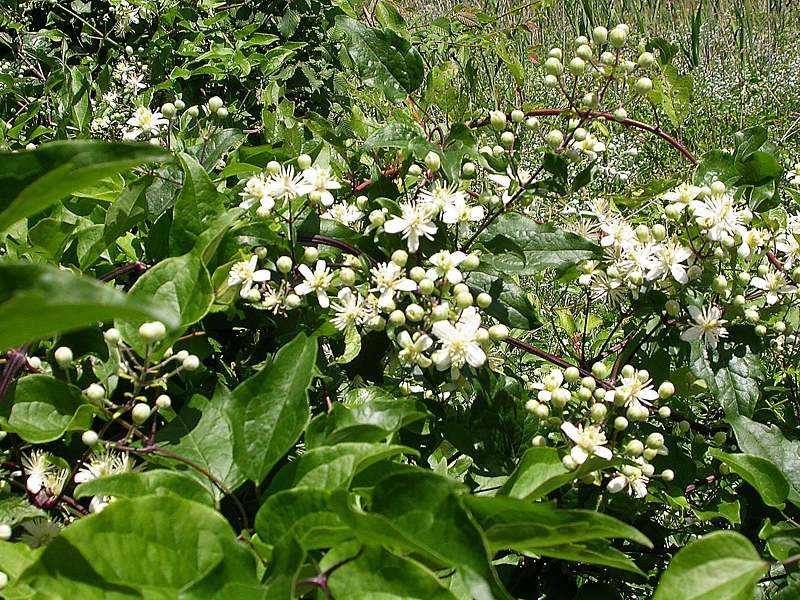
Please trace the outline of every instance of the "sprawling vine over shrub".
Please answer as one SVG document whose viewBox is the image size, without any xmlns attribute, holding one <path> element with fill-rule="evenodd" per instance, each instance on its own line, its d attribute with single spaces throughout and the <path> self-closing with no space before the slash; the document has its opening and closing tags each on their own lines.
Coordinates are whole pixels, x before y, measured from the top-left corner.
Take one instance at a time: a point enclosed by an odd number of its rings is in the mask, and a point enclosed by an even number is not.
<svg viewBox="0 0 800 600">
<path fill-rule="evenodd" d="M 7 354 L 0 384 L 3 465 L 0 514 L 0 583 L 7 598 L 657 598 L 793 598 L 800 588 L 795 569 L 800 553 L 796 364 L 800 267 L 800 214 L 788 199 L 778 150 L 761 126 L 730 134 L 735 147 L 697 157 L 678 132 L 692 89 L 660 42 L 638 36 L 625 25 L 597 26 L 565 49 L 553 48 L 531 74 L 500 45 L 495 48 L 518 86 L 515 105 L 478 105 L 469 87 L 491 34 L 472 34 L 469 18 L 447 24 L 462 35 L 444 52 L 437 31 L 412 30 L 390 1 L 210 3 L 137 0 L 20 3 L 1 10 L 4 48 L 0 170 L 0 343 Z M 673 150 L 670 166 L 653 167 L 659 179 L 635 182 L 615 161 L 639 154 L 623 147 L 632 138 Z M 532 105 L 519 95 L 526 77 L 539 77 L 552 105 Z M 471 15 L 490 32 L 494 20 L 477 11 Z"/>
</svg>

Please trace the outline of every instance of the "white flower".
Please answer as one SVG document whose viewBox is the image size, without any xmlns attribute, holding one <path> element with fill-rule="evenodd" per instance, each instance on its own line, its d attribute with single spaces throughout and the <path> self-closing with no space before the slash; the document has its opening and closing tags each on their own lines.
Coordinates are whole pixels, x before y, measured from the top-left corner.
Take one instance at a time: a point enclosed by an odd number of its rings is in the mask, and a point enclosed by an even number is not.
<svg viewBox="0 0 800 600">
<path fill-rule="evenodd" d="M 800 185 L 800 163 L 794 165 L 794 169 L 787 171 L 785 178 L 793 185 Z"/>
<path fill-rule="evenodd" d="M 597 158 L 597 154 L 605 151 L 607 146 L 603 143 L 590 133 L 589 132 L 582 141 L 573 143 L 573 147 L 577 148 L 585 153 L 593 160 Z"/>
<path fill-rule="evenodd" d="M 621 384 L 615 388 L 616 396 L 624 399 L 624 405 L 628 406 L 642 404 L 649 406 L 655 400 L 659 398 L 658 392 L 654 389 L 651 378 L 643 381 L 638 377 L 638 373 L 629 377 L 620 377 Z"/>
<path fill-rule="evenodd" d="M 302 174 L 308 184 L 312 187 L 312 191 L 317 191 L 320 195 L 320 201 L 324 206 L 329 207 L 334 203 L 334 198 L 330 190 L 341 189 L 341 184 L 334 178 L 330 169 L 326 168 L 311 167 L 304 170 Z"/>
<path fill-rule="evenodd" d="M 27 520 L 22 523 L 22 527 L 26 531 L 20 535 L 20 540 L 31 548 L 38 548 L 46 544 L 59 535 L 61 528 L 57 523 L 45 518 L 36 518 L 31 520 Z"/>
<path fill-rule="evenodd" d="M 601 246 L 605 247 L 614 246 L 618 246 L 622 248 L 627 248 L 635 245 L 638 241 L 634 230 L 627 221 L 621 218 L 610 218 L 601 224 Z"/>
<path fill-rule="evenodd" d="M 169 121 L 159 112 L 152 112 L 148 107 L 138 107 L 133 115 L 126 123 L 134 129 L 127 135 L 128 139 L 136 139 L 140 134 L 144 133 L 154 136 L 158 135 L 160 126 L 168 124 Z"/>
<path fill-rule="evenodd" d="M 485 213 L 483 206 L 471 206 L 467 203 L 466 196 L 462 195 L 444 207 L 441 218 L 444 223 L 451 224 L 458 224 L 458 230 L 460 235 L 466 235 L 469 229 L 469 222 L 476 222 L 484 219 Z"/>
<path fill-rule="evenodd" d="M 417 332 L 413 338 L 408 332 L 404 330 L 399 333 L 396 340 L 402 349 L 399 353 L 399 357 L 400 361 L 406 364 L 416 364 L 423 368 L 429 367 L 432 363 L 431 359 L 424 354 L 434 343 L 432 339 L 426 334 Z"/>
<path fill-rule="evenodd" d="M 754 287 L 766 292 L 766 300 L 768 304 L 774 304 L 778 302 L 779 298 L 779 294 L 785 294 L 792 293 L 797 291 L 797 287 L 793 285 L 788 284 L 783 274 L 777 271 L 772 271 L 765 276 L 765 278 L 759 277 L 755 277 L 751 279 L 750 284 Z"/>
<path fill-rule="evenodd" d="M 703 201 L 696 200 L 691 203 L 694 213 L 694 217 L 699 226 L 706 230 L 707 237 L 713 241 L 720 241 L 725 235 L 733 236 L 740 227 L 742 222 L 742 217 L 740 212 L 736 210 L 733 196 L 727 193 L 719 195 L 711 195 Z"/>
<path fill-rule="evenodd" d="M 466 202 L 466 196 L 464 192 L 458 190 L 458 185 L 448 187 L 437 181 L 431 191 L 426 190 L 422 190 L 419 195 L 420 199 L 420 204 L 428 208 L 431 216 L 435 216 L 446 210 L 450 206 L 459 202 L 463 204 Z"/>
<path fill-rule="evenodd" d="M 457 266 L 466 259 L 466 254 L 460 251 L 451 253 L 446 250 L 441 250 L 429 258 L 429 263 L 433 265 L 433 269 L 437 277 L 431 279 L 436 279 L 443 277 L 452 284 L 456 284 L 461 282 L 463 278 L 462 273 L 458 270 Z"/>
<path fill-rule="evenodd" d="M 691 305 L 688 308 L 690 315 L 694 320 L 696 324 L 681 333 L 681 339 L 689 342 L 702 339 L 706 347 L 717 348 L 719 338 L 728 336 L 727 330 L 722 326 L 728 322 L 720 318 L 722 313 L 718 307 L 710 306 L 701 308 Z"/>
<path fill-rule="evenodd" d="M 621 279 L 609 277 L 605 272 L 599 270 L 591 274 L 591 288 L 592 300 L 604 302 L 614 305 L 621 303 L 626 298 L 627 290 Z"/>
<path fill-rule="evenodd" d="M 278 173 L 270 175 L 266 183 L 266 188 L 267 194 L 273 198 L 288 201 L 307 194 L 313 190 L 314 186 L 309 183 L 302 174 L 295 175 L 294 170 L 292 166 L 283 166 Z"/>
<path fill-rule="evenodd" d="M 332 206 L 320 216 L 324 218 L 335 220 L 340 222 L 346 225 L 350 225 L 358 221 L 363 218 L 364 213 L 358 210 L 355 206 L 343 203 L 339 203 Z"/>
<path fill-rule="evenodd" d="M 112 475 L 130 472 L 135 470 L 133 462 L 127 453 L 118 453 L 110 449 L 109 451 L 92 455 L 89 461 L 84 462 L 84 466 L 75 473 L 74 481 L 79 484 Z M 90 512 L 95 513 L 101 512 L 108 504 L 114 500 L 115 496 L 93 496 L 90 502 Z"/>
<path fill-rule="evenodd" d="M 607 485 L 608 491 L 613 494 L 619 493 L 626 490 L 630 496 L 639 499 L 646 497 L 647 493 L 647 486 L 649 482 L 649 478 L 643 475 L 641 469 L 626 464 L 622 472 L 617 472 Z"/>
<path fill-rule="evenodd" d="M 593 455 L 606 460 L 612 459 L 612 451 L 605 446 L 607 442 L 605 435 L 597 425 L 591 425 L 585 428 L 580 425 L 577 427 L 568 422 L 564 422 L 561 426 L 562 431 L 566 434 L 568 438 L 576 444 L 570 451 L 570 455 L 577 464 L 584 464 L 588 458 Z"/>
<path fill-rule="evenodd" d="M 458 371 L 465 363 L 475 368 L 482 366 L 485 362 L 487 357 L 477 340 L 477 334 L 481 324 L 480 316 L 474 307 L 468 307 L 462 313 L 460 318 L 455 324 L 447 320 L 438 321 L 432 325 L 432 332 L 438 339 L 440 343 L 440 348 L 434 352 L 432 358 L 438 370 L 442 371 L 450 367 L 454 379 L 458 378 Z"/>
<path fill-rule="evenodd" d="M 266 180 L 263 174 L 259 174 L 252 177 L 246 182 L 244 190 L 238 194 L 243 198 L 239 206 L 242 208 L 248 209 L 258 203 L 268 211 L 274 207 L 274 201 L 267 192 Z"/>
<path fill-rule="evenodd" d="M 227 284 L 231 287 L 241 284 L 240 297 L 246 297 L 254 283 L 260 283 L 268 281 L 271 276 L 270 271 L 265 269 L 256 270 L 258 259 L 254 254 L 248 261 L 241 261 L 234 264 L 229 273 Z"/>
<path fill-rule="evenodd" d="M 683 183 L 676 188 L 666 193 L 662 194 L 661 198 L 666 201 L 676 205 L 684 209 L 690 202 L 694 201 L 701 191 L 701 187 L 687 183 Z"/>
<path fill-rule="evenodd" d="M 681 245 L 675 241 L 672 240 L 656 246 L 654 250 L 652 265 L 646 275 L 647 280 L 663 279 L 671 275 L 678 283 L 685 284 L 689 281 L 686 267 L 683 263 L 689 259 L 692 255 L 691 250 Z"/>
<path fill-rule="evenodd" d="M 332 276 L 324 260 L 317 260 L 314 273 L 307 265 L 303 264 L 298 266 L 298 270 L 305 280 L 295 287 L 295 291 L 298 295 L 303 296 L 313 292 L 315 293 L 319 304 L 322 308 L 328 308 L 330 303 L 326 292 L 332 281 Z"/>
<path fill-rule="evenodd" d="M 371 291 L 379 292 L 381 300 L 393 299 L 395 293 L 400 291 L 409 292 L 416 291 L 417 287 L 415 282 L 405 277 L 405 271 L 394 262 L 380 263 L 378 266 L 371 269 L 372 279 L 376 286 Z"/>
<path fill-rule="evenodd" d="M 437 231 L 437 227 L 432 221 L 432 217 L 427 207 L 410 203 L 401 205 L 402 215 L 393 217 L 384 224 L 384 231 L 390 234 L 402 233 L 402 237 L 407 240 L 408 251 L 414 253 L 418 250 L 421 236 L 431 240 Z"/>
<path fill-rule="evenodd" d="M 343 331 L 349 327 L 364 323 L 365 317 L 364 304 L 364 300 L 357 292 L 355 293 L 349 288 L 342 288 L 337 295 L 338 300 L 331 303 L 336 316 L 330 320 L 338 330 Z"/>
<path fill-rule="evenodd" d="M 26 489 L 32 494 L 36 494 L 45 487 L 49 476 L 53 474 L 55 468 L 49 461 L 49 457 L 47 453 L 41 450 L 33 450 L 29 456 L 22 455 L 22 462 L 24 471 L 26 475 Z"/>
<path fill-rule="evenodd" d="M 800 260 L 800 245 L 794 233 L 787 232 L 776 245 L 776 249 L 783 254 L 782 256 L 784 268 L 789 269 L 793 268 L 794 263 Z"/>
<path fill-rule="evenodd" d="M 622 256 L 620 260 L 616 262 L 616 266 L 622 275 L 633 283 L 637 285 L 641 283 L 647 273 L 653 268 L 656 263 L 653 257 L 654 250 L 654 246 L 647 244 L 637 244 L 630 245 L 623 249 Z"/>
</svg>

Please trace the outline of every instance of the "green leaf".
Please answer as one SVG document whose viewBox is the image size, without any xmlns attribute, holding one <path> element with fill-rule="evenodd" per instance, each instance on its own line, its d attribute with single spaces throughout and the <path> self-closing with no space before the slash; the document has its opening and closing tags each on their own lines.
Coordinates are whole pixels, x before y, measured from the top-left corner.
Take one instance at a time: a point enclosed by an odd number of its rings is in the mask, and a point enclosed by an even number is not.
<svg viewBox="0 0 800 600">
<path fill-rule="evenodd" d="M 0 500 L 0 523 L 13 527 L 19 523 L 27 519 L 37 517 L 43 517 L 47 515 L 42 509 L 38 508 L 31 504 L 27 497 L 23 496 L 10 496 Z M 1 565 L 0 570 L 3 570 Z"/>
<path fill-rule="evenodd" d="M 383 548 L 377 547 L 367 547 L 356 559 L 335 570 L 328 581 L 333 597 L 353 600 L 456 600 L 456 596 L 442 586 L 437 575 L 417 562 L 405 557 L 398 556 Z M 320 562 L 320 568 L 324 569 L 356 555 L 361 548 L 358 544 L 351 543 L 331 549 Z"/>
<path fill-rule="evenodd" d="M 712 360 L 708 355 L 704 345 L 700 341 L 691 342 L 690 367 L 695 376 L 703 379 L 708 386 L 709 391 L 718 401 L 729 419 L 740 415 L 751 417 L 760 396 L 758 382 L 763 376 L 763 370 L 758 356 L 744 347 L 736 350 L 720 349 L 718 357 Z"/>
<path fill-rule="evenodd" d="M 735 143 L 735 159 L 738 161 L 745 159 L 753 153 L 761 148 L 768 139 L 768 133 L 767 129 L 761 126 L 755 126 L 735 133 L 734 137 Z"/>
<path fill-rule="evenodd" d="M 33 443 L 44 443 L 58 439 L 67 431 L 83 431 L 91 427 L 93 407 L 85 402 L 79 389 L 53 377 L 41 374 L 33 374 L 20 379 L 14 389 L 10 404 L 5 404 L 0 411 L 0 418 L 5 430 L 16 433 L 24 440 Z"/>
<path fill-rule="evenodd" d="M 727 152 L 717 151 L 712 151 L 703 155 L 695 168 L 693 176 L 693 183 L 697 185 L 709 185 L 715 180 L 719 180 L 729 186 L 733 184 L 739 177 L 734 160 L 733 156 Z"/>
<path fill-rule="evenodd" d="M 173 221 L 170 236 L 170 252 L 174 255 L 180 255 L 189 252 L 194 247 L 198 237 L 207 229 L 209 224 L 225 211 L 224 196 L 218 192 L 205 169 L 190 155 L 179 152 L 178 157 L 184 172 L 183 185 L 177 200 L 173 208 Z"/>
<path fill-rule="evenodd" d="M 256 583 L 253 556 L 236 541 L 234 533 L 225 518 L 212 509 L 190 501 L 168 495 L 116 500 L 101 512 L 74 522 L 49 544 L 33 565 L 22 573 L 18 582 L 32 588 L 39 597 L 62 597 L 66 593 L 80 592 L 80 598 L 123 597 L 176 598 L 181 590 L 205 580 L 209 588 L 220 588 L 228 582 Z"/>
<path fill-rule="evenodd" d="M 158 431 L 156 439 L 160 446 L 179 456 L 189 460 L 202 467 L 229 488 L 234 490 L 245 481 L 234 460 L 233 451 L 232 429 L 224 410 L 229 398 L 230 392 L 219 383 L 211 401 L 200 395 L 193 395 L 178 414 L 165 426 Z M 204 477 L 191 468 L 185 473 L 198 479 L 220 500 L 221 492 Z"/>
<path fill-rule="evenodd" d="M 532 447 L 525 451 L 516 468 L 497 494 L 532 500 L 539 499 L 564 484 L 564 477 L 573 475 L 564 466 L 556 449 L 549 447 Z"/>
<path fill-rule="evenodd" d="M 510 327 L 528 330 L 537 328 L 540 323 L 535 309 L 524 290 L 514 283 L 500 276 L 493 275 L 479 271 L 473 271 L 468 274 L 466 282 L 470 287 L 479 292 L 486 292 L 492 296 L 493 300 L 486 312 L 502 323 Z"/>
<path fill-rule="evenodd" d="M 602 250 L 594 243 L 576 234 L 558 229 L 550 225 L 537 223 L 525 216 L 514 213 L 509 213 L 501 216 L 479 236 L 479 240 L 491 252 L 495 243 L 502 242 L 503 238 L 512 240 L 524 255 L 524 264 L 515 272 L 521 275 L 530 275 L 539 273 L 548 268 L 563 270 L 582 261 L 598 257 Z M 490 254 L 481 258 L 482 263 L 492 265 L 494 257 Z"/>
<path fill-rule="evenodd" d="M 756 456 L 745 454 L 729 454 L 713 448 L 709 451 L 712 456 L 728 465 L 732 471 L 738 474 L 748 483 L 758 491 L 765 503 L 769 506 L 782 508 L 790 492 L 790 484 L 782 472 L 769 460 Z"/>
<path fill-rule="evenodd" d="M 614 518 L 594 511 L 561 509 L 547 504 L 533 504 L 526 500 L 501 496 L 491 497 L 468 496 L 463 499 L 464 504 L 474 517 L 486 537 L 491 550 L 507 549 L 536 552 L 536 547 L 555 546 L 599 539 L 610 539 L 619 538 L 631 540 L 648 547 L 653 547 L 648 538 L 634 528 Z"/>
<path fill-rule="evenodd" d="M 207 313 L 213 302 L 213 292 L 208 271 L 200 258 L 191 254 L 186 254 L 182 256 L 167 258 L 148 270 L 132 287 L 128 295 L 129 300 L 136 302 L 157 302 L 179 316 L 179 324 L 161 345 L 164 349 L 172 344 L 188 326 L 198 321 Z M 138 328 L 147 318 L 118 320 L 116 325 L 125 340 L 141 355 L 145 354 L 146 343 L 138 333 Z"/>
<path fill-rule="evenodd" d="M 11 580 L 15 579 L 35 560 L 36 552 L 23 543 L 14 543 L 6 541 L 0 541 L 0 571 L 8 575 Z M 22 499 L 28 504 L 27 500 Z M 3 523 L 8 524 L 4 520 Z"/>
<path fill-rule="evenodd" d="M 312 448 L 325 445 L 332 445 L 347 441 L 374 442 L 380 441 L 410 423 L 426 417 L 428 413 L 422 405 L 413 398 L 405 397 L 396 397 L 379 387 L 364 387 L 350 391 L 341 403 L 334 403 L 329 413 L 322 414 L 313 419 L 306 432 L 304 440 L 307 447 Z"/>
<path fill-rule="evenodd" d="M 800 507 L 800 443 L 796 441 L 790 441 L 785 438 L 778 427 L 774 425 L 770 426 L 762 424 L 742 416 L 730 420 L 739 448 L 743 453 L 760 457 L 769 460 L 780 469 L 789 482 L 791 487 L 787 498 Z"/>
<path fill-rule="evenodd" d="M 776 179 L 780 179 L 783 173 L 783 169 L 779 162 L 772 154 L 762 151 L 757 151 L 752 153 L 744 159 L 736 162 L 736 167 L 737 171 L 741 177 L 740 184 L 745 184 L 757 186 L 762 185 Z"/>
<path fill-rule="evenodd" d="M 242 383 L 234 389 L 226 412 L 233 428 L 234 456 L 237 465 L 248 478 L 259 483 L 283 455 L 291 449 L 308 423 L 310 412 L 307 394 L 313 375 L 317 350 L 317 340 L 300 333 L 276 353 L 273 361 L 256 374 Z"/>
<path fill-rule="evenodd" d="M 403 150 L 410 152 L 419 160 L 423 160 L 427 153 L 432 151 L 441 154 L 441 150 L 425 138 L 420 128 L 403 123 L 389 123 L 389 124 L 372 133 L 363 144 L 364 149 L 369 150 L 391 148 Z"/>
<path fill-rule="evenodd" d="M 401 102 L 422 84 L 424 73 L 424 68 L 421 56 L 409 41 L 388 29 L 383 31 L 370 28 L 347 16 L 339 16 L 336 20 L 336 28 L 346 34 L 348 41 L 346 48 L 358 71 L 361 79 L 365 85 L 382 91 L 391 102 Z"/>
<path fill-rule="evenodd" d="M 134 144 L 86 140 L 52 142 L 41 145 L 35 151 L 0 154 L 0 189 L 4 190 L 0 204 L 0 233 L 19 220 L 35 214 L 73 193 L 110 175 L 124 172 L 135 166 L 152 162 L 164 162 L 172 156 L 168 151 L 149 144 Z"/>
<path fill-rule="evenodd" d="M 150 495 L 172 495 L 210 506 L 214 506 L 214 499 L 206 488 L 194 479 L 179 472 L 163 469 L 156 469 L 143 472 L 128 472 L 97 478 L 77 486 L 74 493 L 75 499 L 92 496 L 111 496 L 125 498 L 131 498 Z"/>
<path fill-rule="evenodd" d="M 348 488 L 354 476 L 374 463 L 402 454 L 419 455 L 417 451 L 406 446 L 362 443 L 351 443 L 347 442 L 329 446 L 325 446 L 307 451 L 296 460 L 283 467 L 275 476 L 265 494 L 272 494 L 280 490 L 301 487 L 309 487 L 323 489 Z"/>
<path fill-rule="evenodd" d="M 133 227 L 144 221 L 147 215 L 146 196 L 146 190 L 152 182 L 152 178 L 148 177 L 137 182 L 122 191 L 106 212 L 103 238 L 108 246 L 124 235 Z"/>
<path fill-rule="evenodd" d="M 590 541 L 586 542 L 539 548 L 524 554 L 539 556 L 545 556 L 585 564 L 593 564 L 600 565 L 644 575 L 637 565 L 625 554 L 603 541 Z"/>
<path fill-rule="evenodd" d="M 347 364 L 356 358 L 359 354 L 361 350 L 361 335 L 355 326 L 349 326 L 345 332 L 345 349 L 342 355 L 333 360 L 330 364 Z"/>
<path fill-rule="evenodd" d="M 133 298 L 114 289 L 110 286 L 48 265 L 8 262 L 0 264 L 0 350 L 18 346 L 26 342 L 77 329 L 103 321 L 109 321 L 115 318 L 125 318 L 145 320 L 161 320 L 169 327 L 176 327 L 178 322 L 174 314 L 165 307 L 153 302 L 151 298 Z"/>
<path fill-rule="evenodd" d="M 743 600 L 752 596 L 757 582 L 769 567 L 768 563 L 762 561 L 752 544 L 741 534 L 730 531 L 716 531 L 690 543 L 674 556 L 660 580 L 653 600 L 673 600 L 677 598 L 684 600 Z"/>
</svg>

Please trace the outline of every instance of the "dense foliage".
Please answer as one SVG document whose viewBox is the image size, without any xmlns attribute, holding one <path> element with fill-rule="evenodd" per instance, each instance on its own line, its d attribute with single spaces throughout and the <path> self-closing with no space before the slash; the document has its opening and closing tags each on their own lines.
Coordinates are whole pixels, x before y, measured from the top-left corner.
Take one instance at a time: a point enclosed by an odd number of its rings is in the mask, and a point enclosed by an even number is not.
<svg viewBox="0 0 800 600">
<path fill-rule="evenodd" d="M 688 47 L 628 26 L 582 21 L 564 46 L 533 51 L 508 18 L 548 6 L 532 2 L 496 14 L 469 7 L 422 27 L 389 0 L 307 0 L 234 3 L 172 0 L 91 0 L 71 2 L 13 2 L 0 8 L 0 348 L 7 353 L 0 383 L 0 593 L 7 598 L 290 598 L 385 599 L 794 598 L 800 595 L 800 469 L 798 362 L 800 235 L 796 173 L 785 169 L 787 154 L 760 123 L 728 132 L 729 147 L 697 154 L 683 128 L 697 119 L 695 80 L 702 59 L 692 30 Z"/>
</svg>

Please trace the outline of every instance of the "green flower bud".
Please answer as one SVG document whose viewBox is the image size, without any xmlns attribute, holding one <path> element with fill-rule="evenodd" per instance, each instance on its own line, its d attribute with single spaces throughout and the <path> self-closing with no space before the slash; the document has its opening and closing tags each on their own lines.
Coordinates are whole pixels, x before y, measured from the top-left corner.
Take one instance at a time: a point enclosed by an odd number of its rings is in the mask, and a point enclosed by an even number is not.
<svg viewBox="0 0 800 600">
<path fill-rule="evenodd" d="M 563 72 L 563 64 L 559 59 L 554 57 L 550 57 L 545 61 L 544 66 L 545 71 L 548 75 L 557 76 L 561 75 Z"/>
<path fill-rule="evenodd" d="M 465 272 L 470 271 L 477 269 L 480 265 L 480 260 L 478 256 L 474 254 L 468 254 L 459 266 L 461 271 Z"/>
<path fill-rule="evenodd" d="M 197 118 L 199 115 L 199 108 L 196 106 L 191 106 L 186 111 L 189 116 L 193 118 Z"/>
<path fill-rule="evenodd" d="M 166 335 L 166 329 L 164 324 L 161 321 L 145 322 L 139 327 L 138 332 L 141 337 L 148 343 L 156 342 L 162 340 Z"/>
<path fill-rule="evenodd" d="M 644 450 L 644 446 L 642 442 L 638 439 L 634 439 L 627 443 L 625 449 L 626 453 L 632 456 L 640 456 Z"/>
<path fill-rule="evenodd" d="M 577 381 L 580 377 L 580 371 L 575 366 L 569 366 L 564 372 L 564 379 L 569 383 L 573 383 Z"/>
<path fill-rule="evenodd" d="M 417 177 L 417 176 L 421 175 L 422 171 L 421 167 L 418 164 L 414 163 L 409 166 L 408 171 L 407 171 L 409 175 Z"/>
<path fill-rule="evenodd" d="M 440 169 L 441 165 L 441 159 L 438 153 L 430 150 L 425 157 L 424 161 L 426 166 L 430 171 L 435 173 Z"/>
<path fill-rule="evenodd" d="M 480 292 L 476 299 L 476 302 L 479 308 L 484 309 L 488 308 L 491 304 L 493 300 L 492 296 L 489 294 L 484 292 Z"/>
<path fill-rule="evenodd" d="M 628 118 L 627 112 L 624 107 L 620 107 L 616 109 L 615 110 L 613 114 L 614 118 L 618 121 L 622 121 Z"/>
<path fill-rule="evenodd" d="M 524 120 L 525 116 L 524 112 L 522 110 L 516 109 L 511 112 L 511 118 L 512 122 L 516 123 L 520 123 Z"/>
<path fill-rule="evenodd" d="M 356 275 L 354 270 L 348 267 L 344 267 L 339 270 L 339 279 L 342 284 L 346 286 L 350 286 L 354 284 L 356 279 Z"/>
<path fill-rule="evenodd" d="M 681 306 L 676 300 L 672 299 L 665 302 L 665 310 L 669 316 L 673 317 L 677 317 L 680 313 Z"/>
<path fill-rule="evenodd" d="M 407 264 L 408 258 L 408 253 L 403 250 L 397 250 L 392 253 L 391 257 L 391 261 L 399 267 L 403 268 Z"/>
<path fill-rule="evenodd" d="M 544 77 L 544 86 L 550 89 L 555 89 L 559 87 L 559 82 L 558 77 L 554 75 L 549 74 Z"/>
<path fill-rule="evenodd" d="M 669 469 L 666 469 L 662 471 L 661 476 L 664 481 L 670 482 L 674 480 L 675 475 L 673 470 Z"/>
<path fill-rule="evenodd" d="M 211 112 L 216 112 L 220 108 L 224 106 L 223 100 L 218 96 L 212 96 L 208 101 L 208 107 Z"/>
<path fill-rule="evenodd" d="M 767 329 L 765 325 L 761 324 L 760 324 L 755 327 L 755 334 L 760 337 L 764 337 L 767 333 Z"/>
<path fill-rule="evenodd" d="M 627 429 L 629 425 L 628 421 L 625 417 L 619 416 L 614 419 L 614 428 L 619 431 L 623 431 Z"/>
<path fill-rule="evenodd" d="M 406 316 L 404 312 L 400 310 L 395 310 L 390 313 L 388 320 L 389 324 L 395 327 L 404 325 L 406 321 Z"/>
<path fill-rule="evenodd" d="M 595 44 L 599 46 L 604 44 L 607 42 L 609 33 L 607 28 L 600 26 L 593 28 L 592 35 L 592 40 Z"/>
<path fill-rule="evenodd" d="M 506 114 L 502 111 L 496 110 L 490 112 L 490 122 L 492 127 L 496 130 L 500 131 L 504 130 L 507 124 L 507 119 Z"/>
<path fill-rule="evenodd" d="M 563 143 L 564 139 L 563 133 L 557 129 L 549 132 L 546 137 L 546 141 L 549 146 L 553 149 L 558 148 Z"/>
<path fill-rule="evenodd" d="M 168 102 L 162 105 L 161 110 L 162 115 L 168 119 L 170 119 L 174 117 L 177 111 L 176 106 L 172 103 Z"/>
<path fill-rule="evenodd" d="M 509 335 L 509 330 L 505 325 L 501 324 L 497 324 L 489 327 L 489 332 L 490 336 L 493 341 L 502 341 L 506 339 Z"/>
<path fill-rule="evenodd" d="M 310 168 L 313 162 L 313 160 L 311 156 L 307 154 L 302 154 L 297 157 L 297 163 L 299 169 L 304 170 Z"/>
<path fill-rule="evenodd" d="M 661 433 L 657 432 L 652 432 L 646 437 L 645 443 L 647 447 L 657 449 L 663 447 L 665 442 L 664 437 Z"/>
<path fill-rule="evenodd" d="M 673 396 L 675 392 L 675 388 L 673 383 L 669 381 L 665 381 L 660 384 L 658 390 L 658 394 L 661 399 L 667 399 Z"/>
<path fill-rule="evenodd" d="M 82 443 L 87 446 L 91 447 L 97 444 L 99 439 L 98 435 L 95 431 L 91 430 L 86 430 L 88 431 L 84 431 L 81 437 Z"/>
<path fill-rule="evenodd" d="M 301 297 L 294 293 L 291 293 L 286 296 L 285 304 L 287 308 L 291 310 L 297 308 L 301 305 L 302 301 Z"/>
<path fill-rule="evenodd" d="M 593 53 L 592 48 L 587 44 L 583 44 L 578 46 L 576 50 L 576 56 L 583 60 L 587 62 L 591 60 Z"/>
<path fill-rule="evenodd" d="M 527 118 L 525 123 L 527 128 L 533 131 L 537 131 L 540 127 L 540 121 L 538 117 L 532 116 Z"/>
<path fill-rule="evenodd" d="M 476 171 L 476 167 L 474 163 L 470 162 L 465 162 L 463 166 L 461 171 L 462 175 L 466 178 L 470 178 L 475 176 Z"/>
<path fill-rule="evenodd" d="M 131 415 L 132 419 L 135 424 L 140 425 L 146 421 L 150 416 L 152 412 L 150 406 L 145 403 L 138 403 L 132 408 Z"/>
<path fill-rule="evenodd" d="M 593 375 L 598 379 L 605 379 L 609 374 L 608 368 L 603 362 L 597 362 L 592 365 L 591 370 Z"/>
<path fill-rule="evenodd" d="M 624 29 L 617 26 L 609 32 L 608 38 L 611 46 L 618 49 L 623 47 L 627 40 L 627 33 Z"/>
<path fill-rule="evenodd" d="M 658 413 L 661 418 L 668 418 L 672 415 L 671 410 L 669 406 L 663 406 L 658 409 Z"/>
<path fill-rule="evenodd" d="M 500 141 L 503 146 L 507 147 L 511 147 L 515 140 L 515 136 L 513 132 L 509 131 L 506 131 L 501 134 Z"/>
<path fill-rule="evenodd" d="M 636 93 L 643 96 L 649 93 L 653 88 L 653 83 L 651 79 L 647 77 L 641 77 L 635 82 L 634 89 Z"/>
<path fill-rule="evenodd" d="M 94 402 L 99 402 L 103 400 L 106 396 L 105 389 L 100 385 L 96 383 L 91 383 L 84 391 L 88 399 Z"/>
<path fill-rule="evenodd" d="M 449 318 L 450 310 L 450 306 L 446 303 L 442 303 L 434 306 L 431 312 L 431 320 L 434 322 L 441 321 L 445 320 Z"/>
<path fill-rule="evenodd" d="M 174 105 L 178 111 L 180 111 L 184 110 L 186 106 L 184 101 L 181 99 L 176 99 L 174 103 Z"/>
<path fill-rule="evenodd" d="M 580 57 L 576 56 L 569 62 L 567 67 L 571 74 L 575 76 L 579 76 L 584 74 L 586 69 L 586 62 Z"/>
<path fill-rule="evenodd" d="M 284 274 L 288 273 L 292 270 L 293 264 L 291 257 L 285 255 L 278 258 L 276 262 L 276 266 L 279 272 Z"/>
<path fill-rule="evenodd" d="M 228 117 L 229 113 L 227 108 L 223 107 L 222 107 L 218 109 L 214 113 L 218 119 L 224 119 Z"/>
<path fill-rule="evenodd" d="M 599 403 L 595 403 L 590 409 L 590 414 L 593 421 L 598 422 L 604 420 L 607 415 L 607 408 L 605 404 Z"/>
<path fill-rule="evenodd" d="M 303 260 L 305 263 L 310 264 L 314 263 L 318 260 L 319 256 L 319 252 L 317 248 L 312 246 L 309 246 L 304 249 L 304 253 Z"/>
<path fill-rule="evenodd" d="M 160 394 L 156 399 L 155 403 L 158 409 L 162 410 L 167 409 L 171 407 L 171 399 L 169 395 L 165 394 Z"/>
</svg>

